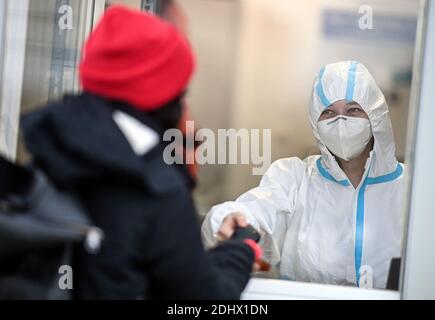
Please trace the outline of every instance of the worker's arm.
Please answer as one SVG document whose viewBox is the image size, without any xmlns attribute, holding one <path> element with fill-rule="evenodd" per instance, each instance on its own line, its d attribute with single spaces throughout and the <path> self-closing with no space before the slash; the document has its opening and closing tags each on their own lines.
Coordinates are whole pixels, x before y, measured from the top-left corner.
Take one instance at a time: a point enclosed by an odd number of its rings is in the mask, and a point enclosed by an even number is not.
<svg viewBox="0 0 435 320">
<path fill-rule="evenodd" d="M 305 168 L 304 163 L 298 158 L 288 158 L 275 161 L 262 178 L 259 186 L 250 190 L 242 195 L 235 201 L 230 201 L 214 206 L 207 215 L 202 226 L 202 234 L 204 242 L 208 247 L 216 244 L 217 240 L 227 237 L 231 235 L 230 229 L 239 225 L 249 224 L 259 231 L 262 236 L 261 243 L 264 249 L 266 259 L 273 264 L 277 263 L 280 259 L 281 248 L 287 226 L 288 216 L 294 212 L 299 189 Z"/>
</svg>

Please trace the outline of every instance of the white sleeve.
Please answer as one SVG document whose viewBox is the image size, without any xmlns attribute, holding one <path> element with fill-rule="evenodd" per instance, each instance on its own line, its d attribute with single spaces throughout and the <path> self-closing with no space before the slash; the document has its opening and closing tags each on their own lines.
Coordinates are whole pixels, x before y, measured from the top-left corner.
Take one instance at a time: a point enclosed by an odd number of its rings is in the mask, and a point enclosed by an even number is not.
<svg viewBox="0 0 435 320">
<path fill-rule="evenodd" d="M 259 186 L 250 190 L 242 195 L 235 201 L 230 201 L 214 206 L 207 215 L 202 226 L 202 235 L 206 246 L 214 245 L 216 241 L 216 235 L 225 217 L 231 213 L 236 212 L 240 212 L 244 214 L 251 225 L 261 233 L 262 237 L 260 244 L 263 248 L 265 258 L 271 263 L 277 263 L 280 259 L 280 254 L 285 235 L 287 228 L 288 215 L 291 215 L 294 211 L 299 188 L 304 172 L 304 163 L 298 158 L 292 158 L 281 159 L 274 162 L 263 176 Z"/>
</svg>

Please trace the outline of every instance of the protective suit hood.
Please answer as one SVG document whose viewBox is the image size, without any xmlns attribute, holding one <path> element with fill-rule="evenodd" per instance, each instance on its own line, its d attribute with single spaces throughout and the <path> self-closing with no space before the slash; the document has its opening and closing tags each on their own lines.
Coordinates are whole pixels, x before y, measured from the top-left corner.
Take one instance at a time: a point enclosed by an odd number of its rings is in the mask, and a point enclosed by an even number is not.
<svg viewBox="0 0 435 320">
<path fill-rule="evenodd" d="M 317 127 L 318 119 L 323 110 L 339 100 L 355 101 L 362 107 L 367 114 L 372 127 L 374 139 L 374 146 L 370 158 L 370 168 L 369 177 L 374 178 L 384 176 L 393 172 L 398 168 L 398 162 L 395 156 L 395 146 L 394 137 L 387 104 L 384 96 L 372 76 L 364 65 L 355 61 L 344 61 L 335 63 L 329 64 L 322 68 L 316 77 L 314 82 L 311 102 L 309 112 L 311 126 L 315 137 L 322 155 L 322 164 L 333 179 L 339 182 L 343 181 L 348 182 L 347 177 L 339 166 L 337 162 L 320 137 Z"/>
</svg>

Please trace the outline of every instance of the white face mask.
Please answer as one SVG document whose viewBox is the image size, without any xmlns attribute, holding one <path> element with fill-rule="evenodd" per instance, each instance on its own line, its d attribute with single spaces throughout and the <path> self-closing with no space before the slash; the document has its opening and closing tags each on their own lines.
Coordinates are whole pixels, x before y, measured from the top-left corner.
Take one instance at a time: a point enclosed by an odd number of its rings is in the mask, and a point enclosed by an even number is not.
<svg viewBox="0 0 435 320">
<path fill-rule="evenodd" d="M 340 115 L 333 118 L 320 121 L 317 124 L 319 134 L 323 142 L 332 153 L 342 159 L 347 161 L 356 157 L 361 154 L 373 136 L 369 120 L 364 118 L 343 116 Z"/>
</svg>

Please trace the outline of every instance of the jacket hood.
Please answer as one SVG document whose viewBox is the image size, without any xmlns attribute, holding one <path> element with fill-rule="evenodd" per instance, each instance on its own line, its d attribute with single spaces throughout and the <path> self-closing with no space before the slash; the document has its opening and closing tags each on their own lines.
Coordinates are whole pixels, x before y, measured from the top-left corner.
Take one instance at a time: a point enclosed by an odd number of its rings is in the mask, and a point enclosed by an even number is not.
<svg viewBox="0 0 435 320">
<path fill-rule="evenodd" d="M 337 181 L 347 180 L 347 177 L 320 137 L 317 127 L 318 119 L 322 111 L 338 100 L 342 100 L 355 101 L 362 107 L 367 114 L 371 125 L 374 138 L 374 146 L 371 153 L 371 157 L 369 177 L 377 177 L 386 175 L 395 171 L 398 167 L 398 162 L 395 156 L 395 145 L 393 132 L 387 104 L 384 96 L 372 76 L 364 65 L 355 61 L 344 61 L 326 65 L 327 66 L 323 67 L 315 78 L 309 112 L 311 126 L 316 140 L 322 155 L 322 163 L 330 175 Z"/>
<path fill-rule="evenodd" d="M 163 193 L 180 187 L 182 182 L 174 168 L 165 164 L 162 155 L 164 145 L 160 142 L 143 156 L 137 156 L 124 134 L 116 124 L 113 115 L 115 111 L 110 103 L 104 99 L 90 94 L 83 94 L 75 96 L 67 96 L 61 101 L 47 106 L 24 116 L 21 123 L 27 148 L 31 154 L 35 165 L 39 167 L 52 179 L 57 183 L 63 185 L 73 184 L 82 179 L 97 179 L 108 176 L 144 183 L 154 192 Z M 160 132 L 155 122 L 144 114 L 134 116 L 151 129 Z"/>
</svg>

